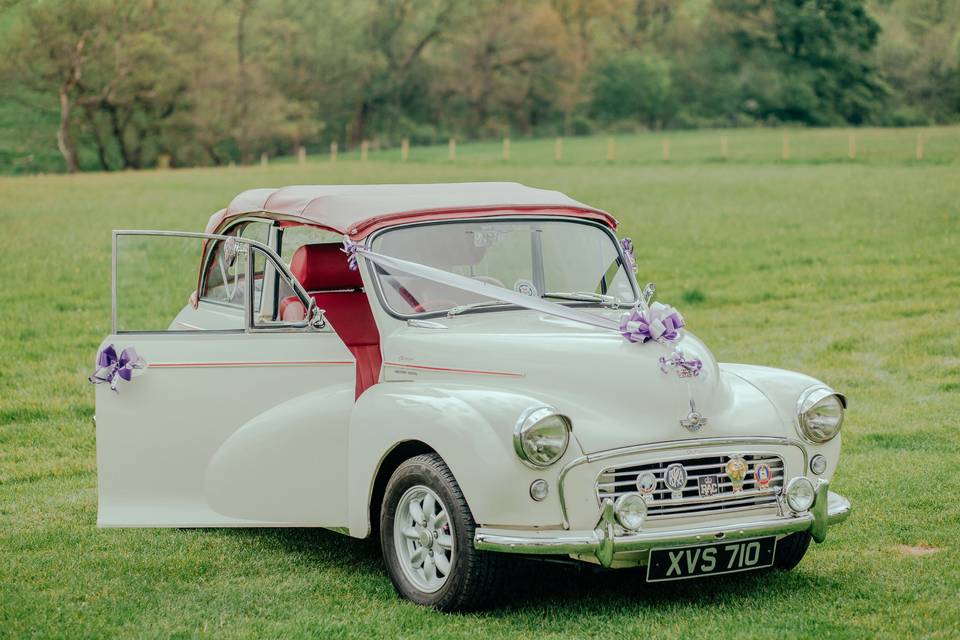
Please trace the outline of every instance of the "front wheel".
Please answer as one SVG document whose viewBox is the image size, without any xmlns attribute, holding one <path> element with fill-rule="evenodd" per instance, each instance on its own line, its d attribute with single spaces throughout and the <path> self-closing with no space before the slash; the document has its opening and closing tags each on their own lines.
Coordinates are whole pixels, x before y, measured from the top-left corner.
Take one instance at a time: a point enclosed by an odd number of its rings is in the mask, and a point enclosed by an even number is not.
<svg viewBox="0 0 960 640">
<path fill-rule="evenodd" d="M 473 541 L 476 525 L 462 493 L 448 467 L 437 454 L 423 454 L 407 460 L 397 468 L 387 484 L 380 516 L 380 544 L 390 577 L 399 594 L 408 600 L 445 611 L 461 611 L 479 608 L 496 590 L 494 585 L 499 573 L 500 557 L 474 549 Z"/>
</svg>

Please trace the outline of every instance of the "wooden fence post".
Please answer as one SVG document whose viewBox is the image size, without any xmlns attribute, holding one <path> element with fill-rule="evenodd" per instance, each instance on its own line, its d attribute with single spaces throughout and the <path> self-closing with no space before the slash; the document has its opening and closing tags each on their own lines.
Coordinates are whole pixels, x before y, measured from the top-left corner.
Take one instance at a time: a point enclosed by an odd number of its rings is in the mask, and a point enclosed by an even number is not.
<svg viewBox="0 0 960 640">
<path fill-rule="evenodd" d="M 330 144 L 330 163 L 336 163 L 337 159 L 338 145 L 339 144 L 335 141 Z"/>
<path fill-rule="evenodd" d="M 665 162 L 670 162 L 670 143 L 669 139 L 665 138 L 662 144 L 662 157 Z"/>
<path fill-rule="evenodd" d="M 554 150 L 554 159 L 558 162 L 562 161 L 563 157 L 563 137 L 557 137 L 555 141 Z"/>
<path fill-rule="evenodd" d="M 405 162 L 409 159 L 409 154 L 410 142 L 408 138 L 404 138 L 401 142 L 401 161 Z"/>
<path fill-rule="evenodd" d="M 297 151 L 298 155 L 298 164 L 302 166 L 306 161 L 306 149 L 303 145 L 299 146 Z"/>
<path fill-rule="evenodd" d="M 450 137 L 448 144 L 448 160 L 452 162 L 456 160 L 456 142 L 455 138 Z"/>
<path fill-rule="evenodd" d="M 361 161 L 366 162 L 368 158 L 369 143 L 366 139 L 361 142 Z"/>
<path fill-rule="evenodd" d="M 261 167 L 265 167 L 268 166 L 268 155 L 266 152 L 262 152 L 260 158 L 260 163 Z"/>
<path fill-rule="evenodd" d="M 505 137 L 503 140 L 503 151 L 502 155 L 504 161 L 509 161 L 511 156 L 511 142 L 509 137 Z"/>
<path fill-rule="evenodd" d="M 854 132 L 849 132 L 848 137 L 848 158 L 851 160 L 855 160 L 857 155 L 856 137 Z"/>
<path fill-rule="evenodd" d="M 791 154 L 789 133 L 784 132 L 782 140 L 782 152 L 781 156 L 783 161 L 789 160 Z"/>
<path fill-rule="evenodd" d="M 607 141 L 606 160 L 610 162 L 614 161 L 616 156 L 615 141 L 613 137 L 608 137 Z"/>
<path fill-rule="evenodd" d="M 726 136 L 721 136 L 720 141 L 720 152 L 722 160 L 726 160 L 728 156 L 728 142 Z"/>
<path fill-rule="evenodd" d="M 916 161 L 922 161 L 924 157 L 924 138 L 922 132 L 918 132 L 917 136 L 916 145 Z"/>
</svg>

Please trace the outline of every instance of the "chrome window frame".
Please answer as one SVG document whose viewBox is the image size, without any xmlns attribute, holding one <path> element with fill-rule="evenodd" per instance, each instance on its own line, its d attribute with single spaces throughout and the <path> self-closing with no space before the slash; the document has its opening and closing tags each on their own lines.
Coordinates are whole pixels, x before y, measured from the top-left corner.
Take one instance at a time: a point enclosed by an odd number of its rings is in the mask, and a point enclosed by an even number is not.
<svg viewBox="0 0 960 640">
<path fill-rule="evenodd" d="M 628 268 L 623 248 L 613 229 L 599 222 L 570 216 L 552 215 L 519 214 L 502 216 L 482 216 L 444 220 L 417 221 L 381 228 L 372 233 L 364 242 L 364 246 L 372 250 L 374 241 L 381 235 L 400 229 L 413 227 L 476 222 L 532 221 L 567 222 L 574 224 L 581 224 L 596 227 L 606 234 L 614 244 L 621 268 L 625 271 L 633 293 L 634 301 L 625 304 L 626 309 L 639 303 L 641 296 L 635 273 Z M 387 302 L 375 266 L 370 261 L 360 260 L 367 263 L 365 269 L 380 307 L 390 316 L 400 321 L 419 320 L 446 316 L 449 309 L 408 314 L 401 313 L 393 309 Z M 499 307 L 485 308 L 481 311 L 494 311 L 517 310 L 516 305 L 504 305 Z M 584 302 L 562 301 L 571 306 L 596 306 L 591 302 Z"/>
<path fill-rule="evenodd" d="M 315 332 L 325 329 L 329 332 L 329 325 L 325 322 L 316 328 L 308 319 L 301 323 L 284 323 L 275 327 L 254 326 L 253 299 L 254 282 L 252 278 L 246 277 L 245 282 L 247 297 L 244 303 L 244 329 L 185 330 L 179 331 L 118 331 L 117 273 L 118 251 L 118 238 L 124 236 L 173 237 L 221 241 L 232 239 L 236 242 L 258 248 L 271 263 L 274 269 L 290 281 L 293 291 L 305 308 L 310 308 L 312 299 L 288 268 L 270 247 L 258 241 L 230 235 L 180 231 L 152 230 L 113 230 L 112 236 L 111 281 L 111 327 L 113 335 L 175 334 L 179 335 L 188 334 L 219 333 L 241 334 L 288 332 Z M 245 268 L 248 275 L 253 269 L 254 253 L 248 248 L 245 252 Z"/>
<path fill-rule="evenodd" d="M 237 309 L 241 309 L 242 305 L 233 304 L 229 302 L 221 301 L 206 297 L 201 293 L 205 290 L 207 282 L 207 271 L 214 254 L 212 245 L 201 258 L 201 265 L 200 274 L 198 279 L 197 300 Z M 268 225 L 268 237 L 273 238 L 274 234 L 273 230 L 277 225 L 277 221 L 270 218 L 251 216 L 244 216 L 232 221 L 226 226 L 220 234 L 216 234 L 240 239 L 239 236 L 231 235 L 229 231 L 242 224 L 247 224 L 253 222 L 264 223 Z M 279 256 L 279 251 L 274 252 Z"/>
</svg>

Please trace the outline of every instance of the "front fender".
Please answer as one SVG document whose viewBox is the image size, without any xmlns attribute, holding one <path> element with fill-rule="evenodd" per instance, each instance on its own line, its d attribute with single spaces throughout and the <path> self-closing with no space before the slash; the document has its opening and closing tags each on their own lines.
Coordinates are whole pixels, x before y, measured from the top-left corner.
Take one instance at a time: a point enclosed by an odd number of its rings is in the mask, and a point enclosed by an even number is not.
<svg viewBox="0 0 960 640">
<path fill-rule="evenodd" d="M 826 457 L 828 464 L 826 471 L 821 476 L 815 476 L 807 469 L 806 473 L 811 479 L 822 478 L 829 481 L 834 474 L 839 458 L 841 445 L 842 433 L 827 443 L 817 444 L 806 441 L 796 428 L 797 406 L 801 394 L 811 386 L 826 384 L 813 377 L 796 372 L 775 368 L 742 364 L 720 363 L 721 370 L 736 376 L 752 385 L 769 400 L 785 428 L 789 430 L 790 435 L 803 443 L 810 458 L 819 453 Z"/>
<path fill-rule="evenodd" d="M 581 454 L 574 438 L 562 459 L 547 469 L 533 469 L 520 462 L 513 449 L 512 440 L 514 426 L 521 413 L 530 407 L 546 404 L 532 396 L 504 389 L 453 384 L 396 383 L 371 386 L 358 400 L 351 419 L 349 452 L 349 529 L 352 536 L 365 537 L 370 533 L 369 508 L 375 479 L 381 462 L 399 443 L 415 440 L 426 443 L 442 457 L 454 475 L 478 524 L 489 526 L 522 522 L 530 526 L 558 527 L 561 521 L 561 511 L 556 489 L 557 474 L 566 461 Z M 542 477 L 550 483 L 550 493 L 545 501 L 537 502 L 529 497 L 530 482 Z"/>
</svg>

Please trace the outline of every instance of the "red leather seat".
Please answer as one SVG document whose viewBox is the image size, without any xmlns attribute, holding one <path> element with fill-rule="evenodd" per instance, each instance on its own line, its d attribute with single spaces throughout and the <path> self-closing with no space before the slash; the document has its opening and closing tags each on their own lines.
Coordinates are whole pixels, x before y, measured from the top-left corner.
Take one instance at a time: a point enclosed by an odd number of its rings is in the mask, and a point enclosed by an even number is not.
<svg viewBox="0 0 960 640">
<path fill-rule="evenodd" d="M 316 302 L 318 307 L 325 310 L 325 317 L 356 359 L 356 397 L 378 381 L 382 358 L 380 350 L 380 336 L 365 293 L 360 273 L 349 269 L 346 256 L 341 250 L 340 243 L 302 245 L 293 255 L 290 267 L 291 271 Z M 298 298 L 292 297 L 280 301 L 280 316 L 282 320 L 297 321 L 304 319 L 306 311 Z"/>
</svg>

